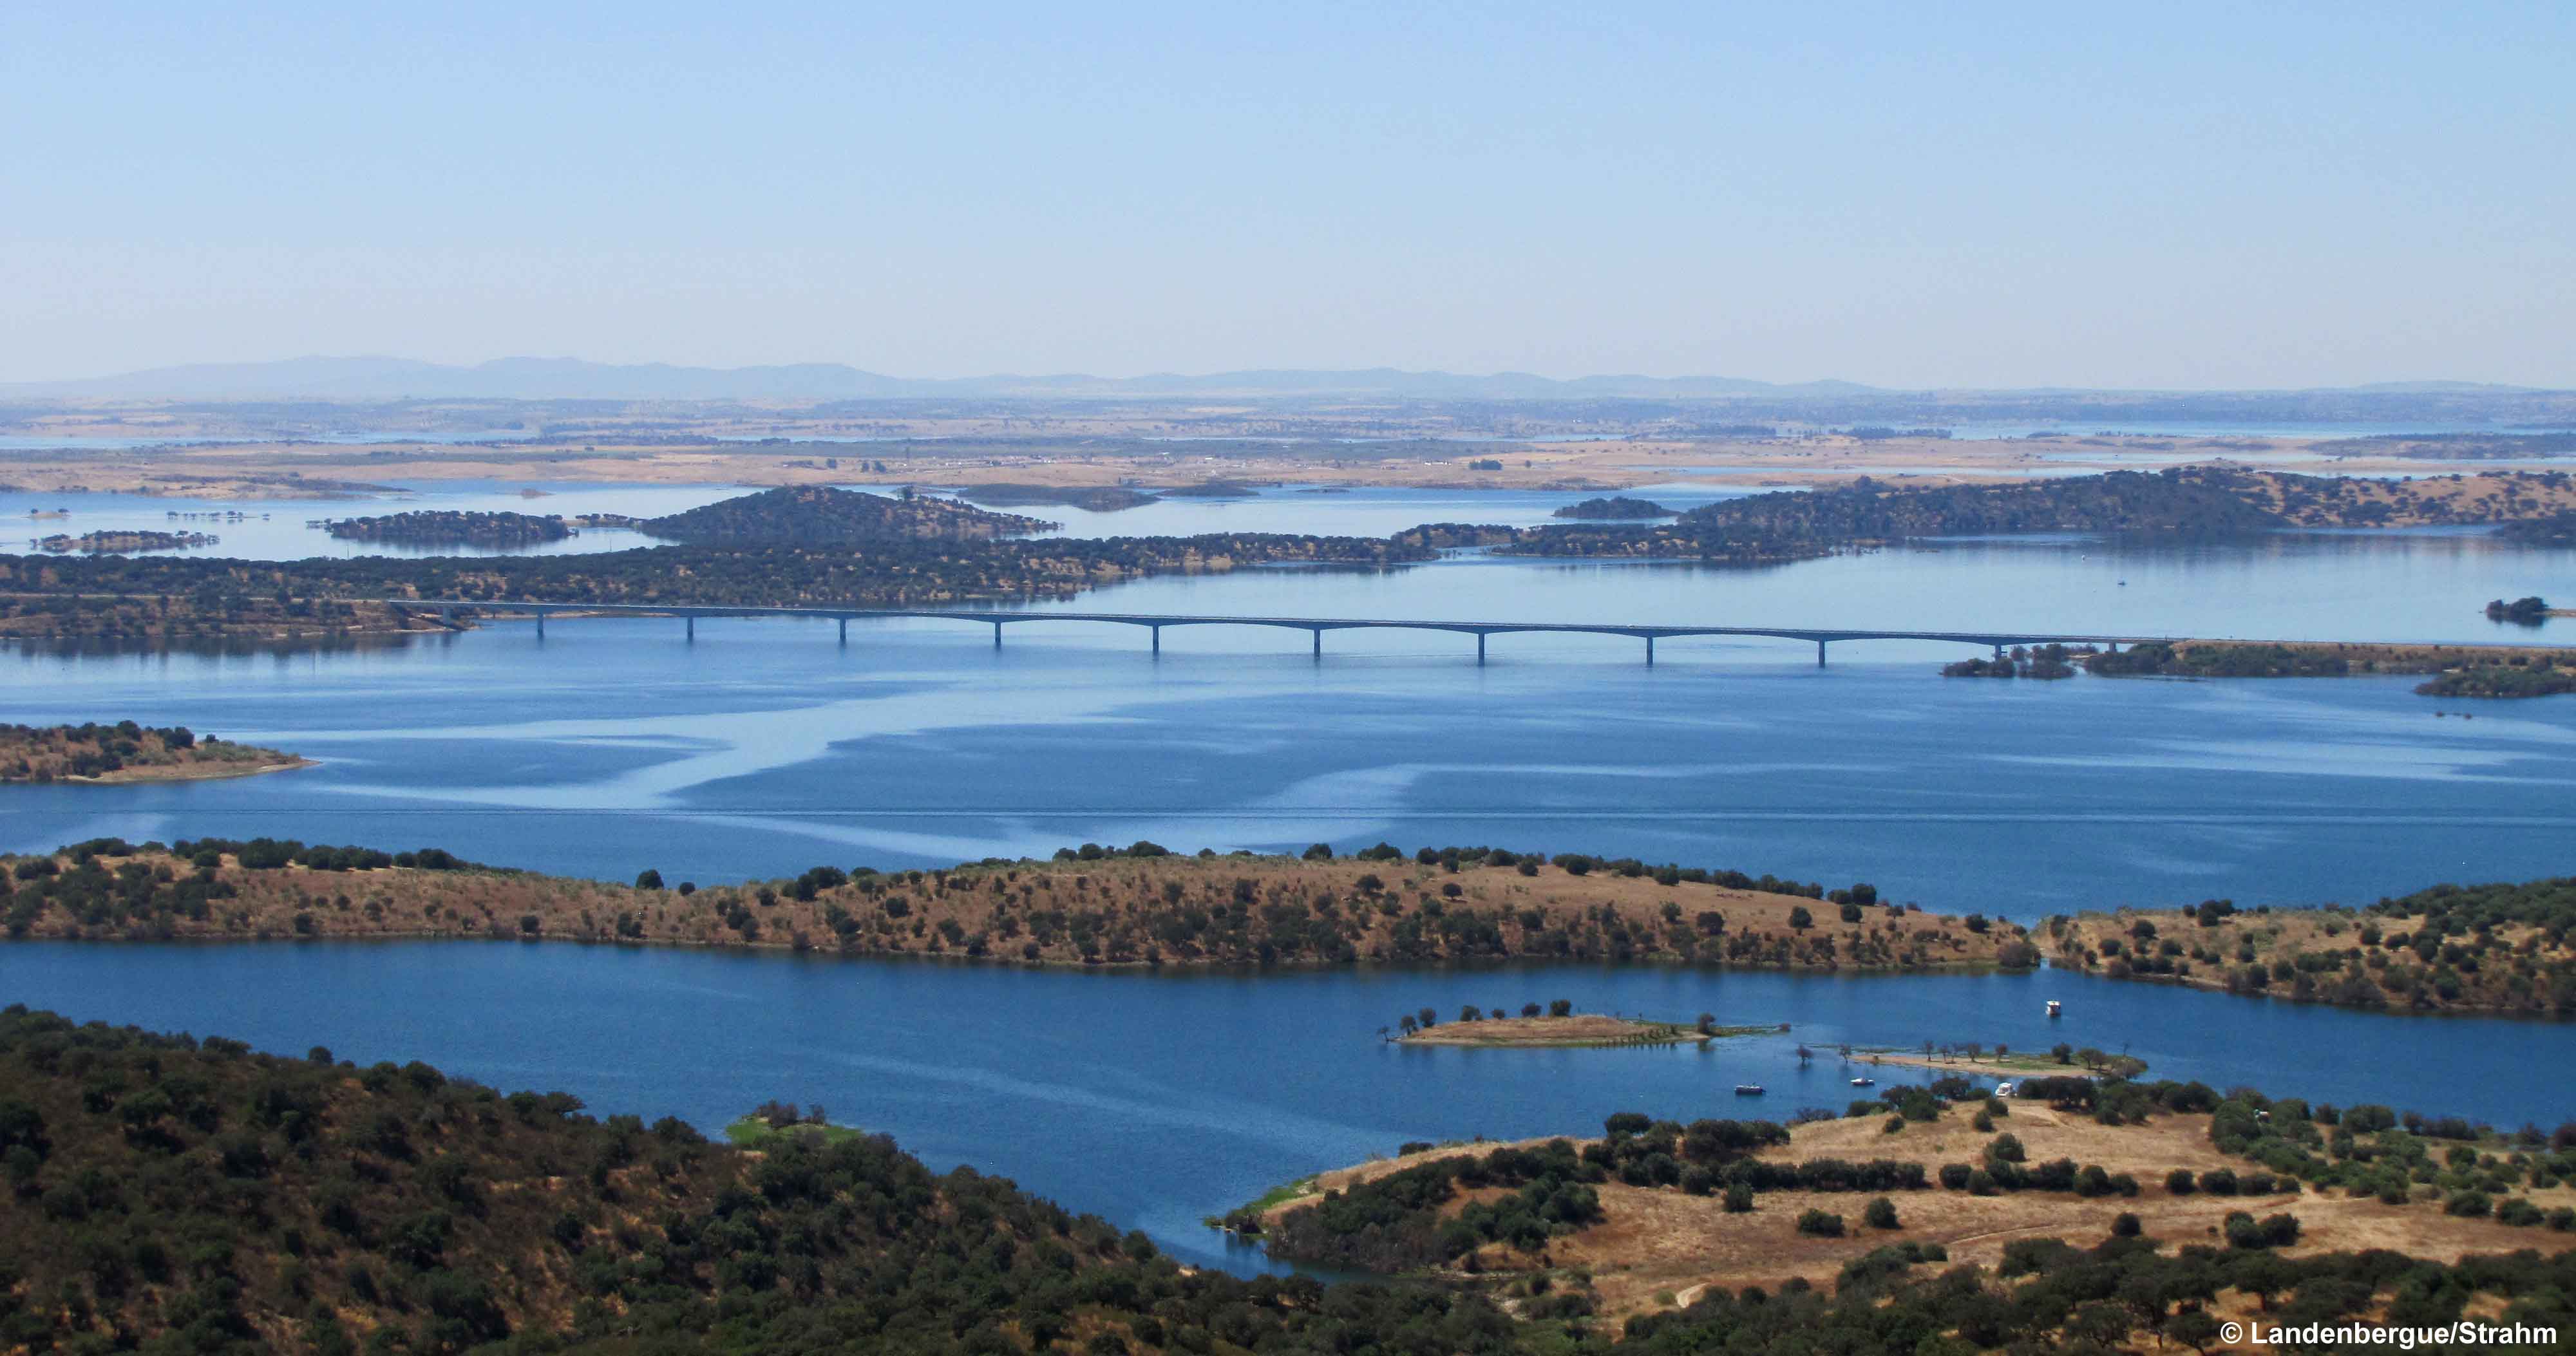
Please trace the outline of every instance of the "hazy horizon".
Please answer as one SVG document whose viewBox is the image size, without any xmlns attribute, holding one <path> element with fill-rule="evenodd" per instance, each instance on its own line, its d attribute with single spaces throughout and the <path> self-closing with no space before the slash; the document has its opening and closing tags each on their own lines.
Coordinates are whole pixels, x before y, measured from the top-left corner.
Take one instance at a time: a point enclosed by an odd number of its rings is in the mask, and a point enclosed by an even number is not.
<svg viewBox="0 0 2576 1356">
<path fill-rule="evenodd" d="M 2576 162 L 2562 88 L 2576 16 L 2562 7 L 2258 9 L 2187 5 L 2132 12 L 1718 11 L 1668 4 L 1581 15 L 1527 4 L 1443 10 L 986 7 L 976 17 L 786 5 L 727 15 L 469 5 L 418 16 L 287 2 L 238 11 L 112 10 L 39 0 L 0 13 L 0 107 L 21 132 L 0 174 L 12 211 L 0 231 L 0 384 L 59 382 L 175 365 L 380 353 L 464 366 L 515 353 L 718 368 L 828 362 L 911 378 L 1346 369 L 1846 381 L 1892 390 L 2291 390 L 2448 380 L 2560 389 L 2576 386 L 2576 188 L 2548 168 Z"/>
<path fill-rule="evenodd" d="M 35 382 L 0 382 L 0 398 L 212 396 L 221 388 L 267 395 L 300 394 L 331 396 L 334 390 L 309 380 L 310 374 L 328 374 L 335 383 L 365 383 L 408 371 L 447 377 L 509 374 L 524 383 L 558 371 L 569 380 L 628 374 L 710 378 L 846 375 L 895 387 L 991 390 L 1011 384 L 1150 388 L 1155 382 L 1286 393 L 1299 388 L 1301 379 L 1384 378 L 1389 389 L 1409 389 L 1421 383 L 1568 388 L 1564 395 L 1666 384 L 1672 398 L 1717 398 L 1728 395 L 2100 395 L 2171 396 L 2324 393 L 2549 395 L 2570 389 L 2441 377 L 2301 388 L 2202 387 L 2198 388 L 2024 386 L 1913 388 L 1858 383 L 1828 375 L 1801 381 L 1774 382 L 1706 372 L 1458 372 L 1425 368 L 1339 366 L 1318 368 L 1267 366 L 1208 371 L 1093 372 L 1002 371 L 933 375 L 873 371 L 838 362 L 796 362 L 719 367 L 657 361 L 611 364 L 569 355 L 511 354 L 462 363 L 443 363 L 397 354 L 307 354 L 284 358 L 183 363 Z M 1361 382 L 1308 382 L 1318 394 L 1367 389 Z M 190 383 L 165 391 L 151 386 L 154 378 L 178 378 Z M 546 400 L 547 395 L 495 396 Z"/>
</svg>

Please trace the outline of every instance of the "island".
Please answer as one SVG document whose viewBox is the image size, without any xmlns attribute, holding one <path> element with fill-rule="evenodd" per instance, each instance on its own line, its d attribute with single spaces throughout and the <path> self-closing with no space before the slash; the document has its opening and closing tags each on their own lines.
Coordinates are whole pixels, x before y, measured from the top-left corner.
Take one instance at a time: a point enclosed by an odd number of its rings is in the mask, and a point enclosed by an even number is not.
<svg viewBox="0 0 2576 1356">
<path fill-rule="evenodd" d="M 1160 502 L 1160 495 L 1125 486 L 1082 486 L 1003 482 L 990 482 L 964 487 L 957 491 L 958 497 L 983 505 L 1014 506 L 1064 505 L 1095 512 L 1113 512 Z"/>
<path fill-rule="evenodd" d="M 55 534 L 34 541 L 38 550 L 54 554 L 82 553 L 87 554 L 161 551 L 195 549 L 217 544 L 219 540 L 215 535 L 193 532 L 170 532 L 155 530 L 100 530 L 79 535 Z"/>
<path fill-rule="evenodd" d="M 2361 907 L 2239 909 L 2231 900 L 2211 899 L 2191 908 L 2091 912 L 2050 917 L 2034 935 L 2053 963 L 2114 978 L 2178 983 L 2298 1001 L 2405 1012 L 2488 1012 L 2576 1017 L 2576 876 L 2515 883 L 2441 885 Z"/>
<path fill-rule="evenodd" d="M 1675 511 L 1652 501 L 1625 496 L 1593 497 L 1555 510 L 1551 516 L 1564 519 L 1601 520 L 1652 519 L 1674 516 Z"/>
<path fill-rule="evenodd" d="M 634 528 L 651 536 L 690 542 L 816 543 L 901 538 L 958 539 L 1016 536 L 1055 530 L 1060 524 L 982 509 L 954 500 L 918 494 L 907 486 L 891 497 L 820 486 L 780 488 L 737 497 L 678 513 L 633 521 Z"/>
<path fill-rule="evenodd" d="M 1844 485 L 1727 499 L 1687 511 L 1669 525 L 1625 528 L 1571 525 L 1518 529 L 1498 554 L 1697 558 L 1723 563 L 1766 564 L 1815 558 L 1924 538 L 2042 533 L 2137 534 L 2167 537 L 2247 535 L 2292 528 L 2362 528 L 2523 523 L 2576 512 L 2576 476 L 2565 472 L 2500 472 L 2394 481 L 2250 471 L 2226 465 L 2200 465 L 2150 472 L 2122 471 L 2000 484 L 1898 485 L 1863 475 Z"/>
<path fill-rule="evenodd" d="M 126 720 L 106 725 L 95 723 L 41 727 L 13 724 L 0 725 L 0 782 L 44 784 L 53 782 L 118 783 L 230 778 L 311 766 L 308 760 L 272 749 L 234 743 L 196 734 L 184 726 L 154 728 Z"/>
<path fill-rule="evenodd" d="M 1400 1015 L 1394 1035 L 1385 1037 L 1396 1044 L 1526 1048 L 1572 1048 L 1698 1043 L 1724 1036 L 1776 1031 L 1779 1027 L 1719 1027 L 1712 1015 L 1703 1014 L 1694 1022 L 1668 1022 L 1608 1015 L 1572 1013 L 1566 1000 L 1558 1000 L 1544 1012 L 1536 1002 L 1525 1004 L 1517 1017 L 1497 1008 L 1489 1014 L 1469 1007 L 1455 1021 L 1443 1022 L 1433 1008 Z"/>
<path fill-rule="evenodd" d="M 438 510 L 405 512 L 385 516 L 322 520 L 323 530 L 336 539 L 411 545 L 467 545 L 500 548 L 538 544 L 565 539 L 574 531 L 561 517 L 503 512 Z"/>
<path fill-rule="evenodd" d="M 288 841 L 202 839 L 160 844 L 101 839 L 2 864 L 43 886 L 19 893 L 0 918 L 7 937 L 112 940 L 131 938 L 448 937 L 762 948 L 859 956 L 927 956 L 1032 966 L 1186 968 L 1408 964 L 1533 959 L 1838 973 L 1972 971 L 2036 966 L 2040 952 L 2022 927 L 1978 914 L 1941 915 L 1879 901 L 1867 884 L 1839 890 L 1729 870 L 1476 848 L 1372 849 L 1342 857 L 1320 843 L 1300 857 L 1169 853 L 1149 842 L 1115 850 L 1087 844 L 1044 860 L 993 859 L 930 872 L 815 866 L 795 878 L 703 888 L 648 866 L 628 885 L 481 868 L 434 847 L 402 853 Z M 116 888 L 129 863 L 151 887 Z M 202 907 L 211 890 L 228 900 L 220 912 Z"/>
<path fill-rule="evenodd" d="M 0 637 L 172 644 L 221 639 L 333 643 L 350 636 L 447 629 L 475 618 L 388 612 L 378 600 L 437 599 L 486 603 L 583 601 L 618 606 L 845 606 L 856 609 L 1063 598 L 1138 578 L 1289 564 L 1385 568 L 1435 560 L 1446 550 L 1478 546 L 1504 555 L 1695 560 L 1728 565 L 1784 564 L 1921 535 L 1993 531 L 2200 531 L 2503 521 L 2576 501 L 2576 476 L 2511 472 L 2397 483 L 2340 481 L 2211 467 L 2148 474 L 2125 472 L 2023 485 L 1890 488 L 1864 478 L 1844 488 L 1727 501 L 1691 510 L 1670 524 L 1568 523 L 1531 527 L 1428 523 L 1381 538 L 1252 533 L 1090 539 L 1028 538 L 1056 525 L 905 490 L 889 497 L 811 485 L 765 491 L 658 518 L 577 514 L 568 523 L 632 528 L 674 544 L 611 552 L 480 557 L 362 557 L 284 562 L 69 554 L 0 558 Z M 1236 482 L 1162 489 L 1164 495 L 1255 492 Z"/>
<path fill-rule="evenodd" d="M 222 559 L 0 556 L 0 637 L 169 644 L 243 640 L 274 644 L 332 644 L 354 637 L 433 632 L 473 625 L 476 616 L 386 607 L 380 599 L 464 599 L 503 613 L 512 600 L 577 600 L 622 605 L 758 606 L 833 604 L 859 609 L 1060 598 L 1121 581 L 1167 574 L 1219 574 L 1264 563 L 1382 567 L 1436 559 L 1436 547 L 1387 539 L 1248 532 L 1104 539 L 1016 539 L 1054 525 L 931 496 L 883 497 L 825 488 L 761 492 L 657 519 L 585 514 L 575 524 L 625 527 L 680 540 L 678 544 L 597 553 L 475 557 L 358 557 L 277 562 Z"/>
<path fill-rule="evenodd" d="M 2483 612 L 2489 620 L 2531 627 L 2538 627 L 2551 617 L 2576 616 L 2576 609 L 2552 608 L 2545 598 L 2536 595 L 2523 597 L 2509 602 L 2500 598 L 2488 601 Z"/>
<path fill-rule="evenodd" d="M 2163 677 L 2197 679 L 2300 678 L 2425 674 L 2434 676 L 2415 690 L 2428 696 L 2512 698 L 2545 696 L 2576 690 L 2576 647 L 2226 640 L 2140 641 L 2123 650 L 2088 645 L 2017 647 L 1995 657 L 1978 656 L 1944 665 L 1944 677 L 2066 679 L 2080 669 L 2105 678 Z"/>
</svg>

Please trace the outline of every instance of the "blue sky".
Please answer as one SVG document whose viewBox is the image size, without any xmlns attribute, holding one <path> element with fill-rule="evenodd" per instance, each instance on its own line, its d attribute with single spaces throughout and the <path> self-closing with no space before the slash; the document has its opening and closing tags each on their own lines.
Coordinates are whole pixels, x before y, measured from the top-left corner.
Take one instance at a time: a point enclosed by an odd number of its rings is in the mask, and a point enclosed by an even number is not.
<svg viewBox="0 0 2576 1356">
<path fill-rule="evenodd" d="M 0 380 L 43 380 L 167 363 L 372 352 L 463 362 L 516 353 L 717 365 L 832 360 L 903 375 L 1368 366 L 1851 379 L 1896 386 L 2286 386 L 2442 377 L 2576 387 L 2576 6 L 1371 5 L 128 5 L 19 0 L 0 10 Z"/>
</svg>

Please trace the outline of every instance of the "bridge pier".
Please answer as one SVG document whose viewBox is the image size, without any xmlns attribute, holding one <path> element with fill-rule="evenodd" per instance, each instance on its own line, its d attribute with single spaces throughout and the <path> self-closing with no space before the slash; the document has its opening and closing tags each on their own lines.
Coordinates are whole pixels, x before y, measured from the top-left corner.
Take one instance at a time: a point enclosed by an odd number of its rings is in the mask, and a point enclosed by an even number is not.
<svg viewBox="0 0 2576 1356">
<path fill-rule="evenodd" d="M 1159 657 L 1160 649 L 1160 636 L 1161 626 L 1157 625 L 1149 628 L 1151 633 L 1151 652 L 1155 657 Z"/>
<path fill-rule="evenodd" d="M 694 630 L 695 616 L 692 614 L 685 617 L 686 639 L 693 643 L 694 639 Z"/>
<path fill-rule="evenodd" d="M 1994 645 L 1993 656 L 1995 660 L 2000 661 L 2006 657 L 2005 646 L 1999 642 Z"/>
<path fill-rule="evenodd" d="M 838 644 L 846 648 L 847 642 L 848 617 L 838 618 Z"/>
<path fill-rule="evenodd" d="M 1321 644 L 1323 632 L 1322 628 L 1310 628 L 1312 635 L 1312 655 L 1315 660 L 1320 661 L 1321 655 Z"/>
<path fill-rule="evenodd" d="M 546 611 L 540 610 L 535 613 L 537 637 L 542 641 L 545 636 Z"/>
<path fill-rule="evenodd" d="M 1650 668 L 1655 662 L 1655 637 L 1649 635 L 1645 637 L 1646 651 L 1646 663 Z"/>
<path fill-rule="evenodd" d="M 993 624 L 994 636 L 994 647 L 998 652 L 1002 647 L 1002 633 L 1003 623 L 996 620 Z"/>
<path fill-rule="evenodd" d="M 1821 669 L 1827 666 L 1826 650 L 1827 642 L 1820 639 L 1817 643 L 1817 666 Z"/>
<path fill-rule="evenodd" d="M 1476 637 L 1477 643 L 1477 663 L 1480 668 L 1485 665 L 1487 654 L 1487 633 L 1479 632 Z"/>
</svg>

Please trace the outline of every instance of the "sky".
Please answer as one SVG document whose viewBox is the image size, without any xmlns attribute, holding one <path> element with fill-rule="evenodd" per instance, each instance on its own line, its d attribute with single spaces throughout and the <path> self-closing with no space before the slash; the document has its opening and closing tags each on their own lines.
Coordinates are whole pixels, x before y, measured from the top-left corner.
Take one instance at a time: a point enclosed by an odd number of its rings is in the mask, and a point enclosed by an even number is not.
<svg viewBox="0 0 2576 1356">
<path fill-rule="evenodd" d="M 1369 367 L 1852 380 L 1897 387 L 2296 387 L 2429 378 L 2576 386 L 2576 5 L 2255 5 L 1179 4 L 182 4 L 10 0 L 0 24 L 0 382 L 66 379 L 168 364 L 364 353 L 463 363 L 520 354 L 726 366 L 828 360 L 901 376 Z"/>
</svg>

